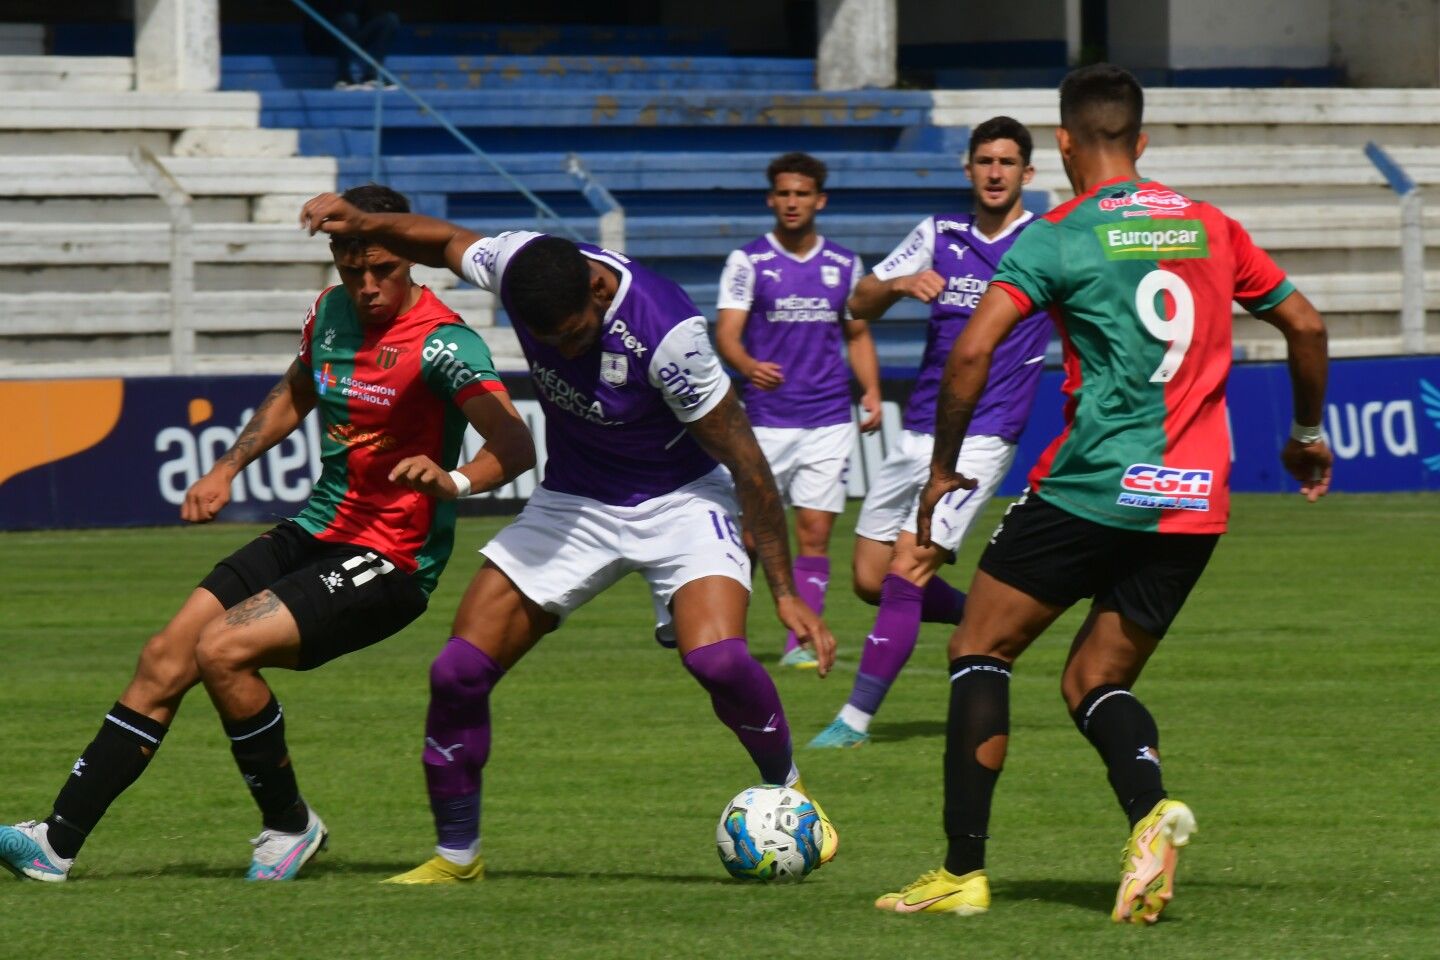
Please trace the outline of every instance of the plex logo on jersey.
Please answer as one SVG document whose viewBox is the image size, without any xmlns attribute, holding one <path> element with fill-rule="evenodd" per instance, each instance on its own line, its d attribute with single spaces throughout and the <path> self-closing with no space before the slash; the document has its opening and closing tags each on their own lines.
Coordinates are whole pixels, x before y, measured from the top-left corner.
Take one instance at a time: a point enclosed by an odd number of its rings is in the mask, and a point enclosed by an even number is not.
<svg viewBox="0 0 1440 960">
<path fill-rule="evenodd" d="M 1204 223 L 1198 220 L 1145 219 L 1131 222 L 1102 224 L 1093 228 L 1107 260 L 1151 260 L 1208 258 L 1208 237 Z"/>
<path fill-rule="evenodd" d="M 1209 498 L 1213 483 L 1213 474 L 1211 470 L 1160 466 L 1138 462 L 1128 467 L 1120 482 L 1123 489 L 1116 504 L 1146 509 L 1178 509 L 1204 512 L 1209 510 Z"/>
<path fill-rule="evenodd" d="M 606 333 L 617 334 L 624 347 L 632 352 L 638 358 L 644 355 L 649 348 L 632 334 L 623 319 L 615 317 Z"/>
</svg>

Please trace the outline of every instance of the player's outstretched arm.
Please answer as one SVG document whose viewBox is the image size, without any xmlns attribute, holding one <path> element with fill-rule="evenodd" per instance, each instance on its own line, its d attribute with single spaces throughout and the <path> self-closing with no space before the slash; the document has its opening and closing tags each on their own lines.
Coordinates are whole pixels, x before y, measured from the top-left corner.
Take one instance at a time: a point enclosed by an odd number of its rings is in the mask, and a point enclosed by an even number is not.
<svg viewBox="0 0 1440 960">
<path fill-rule="evenodd" d="M 834 658 L 834 639 L 824 622 L 795 592 L 787 529 L 782 502 L 769 466 L 755 438 L 750 424 L 733 391 L 728 391 L 716 406 L 702 417 L 687 424 L 687 428 L 704 449 L 732 473 L 747 526 L 754 537 L 756 551 L 776 603 L 778 617 L 787 628 L 794 631 L 798 640 L 816 651 L 820 676 L 828 674 Z"/>
<path fill-rule="evenodd" d="M 769 391 L 779 387 L 784 381 L 783 370 L 778 363 L 757 360 L 744 348 L 742 336 L 748 316 L 747 311 L 730 308 L 718 310 L 715 331 L 716 350 L 726 363 L 748 381 L 760 389 Z"/>
<path fill-rule="evenodd" d="M 462 265 L 465 252 L 476 242 L 483 239 L 481 235 L 448 221 L 412 213 L 364 213 L 334 192 L 315 196 L 303 206 L 300 216 L 300 225 L 312 235 L 322 232 L 338 237 L 365 237 L 407 260 L 432 267 L 447 267 L 458 276 L 463 276 Z"/>
<path fill-rule="evenodd" d="M 1331 482 L 1333 455 L 1320 433 L 1328 371 L 1328 338 L 1323 318 L 1303 294 L 1296 290 L 1274 307 L 1256 315 L 1281 331 L 1287 341 L 1287 359 L 1292 386 L 1294 428 L 1281 453 L 1282 464 L 1300 484 L 1301 492 L 1312 503 L 1327 493 Z"/>
<path fill-rule="evenodd" d="M 903 297 L 910 297 L 925 303 L 933 301 L 945 288 L 945 280 L 936 271 L 927 269 L 916 274 L 896 277 L 888 280 L 881 280 L 872 273 L 862 278 L 846 303 L 851 316 L 867 320 L 876 320 Z"/>
<path fill-rule="evenodd" d="M 880 384 L 880 371 L 877 352 L 867 321 L 853 317 L 845 321 L 844 332 L 846 338 L 849 361 L 852 371 L 862 390 L 861 408 L 866 412 L 859 425 L 861 431 L 869 434 L 880 427 L 882 416 L 882 404 Z"/>
<path fill-rule="evenodd" d="M 534 466 L 536 461 L 533 438 L 506 392 L 496 391 L 478 395 L 466 400 L 461 409 L 471 424 L 485 441 L 473 460 L 456 468 L 468 484 L 463 494 L 449 472 L 424 455 L 404 459 L 392 470 L 389 479 L 393 482 L 443 500 L 452 500 L 464 495 L 489 491 L 506 484 Z"/>
<path fill-rule="evenodd" d="M 190 487 L 182 504 L 181 516 L 186 522 L 203 523 L 212 520 L 229 501 L 232 481 L 245 467 L 293 431 L 316 404 L 315 388 L 302 363 L 296 359 L 282 378 L 263 400 L 232 446 L 215 463 L 211 470 Z"/>
<path fill-rule="evenodd" d="M 945 495 L 959 489 L 974 489 L 976 481 L 957 472 L 955 468 L 964 437 L 987 380 L 994 351 L 1022 318 L 1021 310 L 1003 289 L 992 287 L 984 295 L 964 330 L 953 346 L 948 358 L 937 403 L 935 436 L 929 478 L 921 494 L 917 512 L 917 541 L 922 548 L 931 546 L 930 532 L 933 509 Z"/>
</svg>

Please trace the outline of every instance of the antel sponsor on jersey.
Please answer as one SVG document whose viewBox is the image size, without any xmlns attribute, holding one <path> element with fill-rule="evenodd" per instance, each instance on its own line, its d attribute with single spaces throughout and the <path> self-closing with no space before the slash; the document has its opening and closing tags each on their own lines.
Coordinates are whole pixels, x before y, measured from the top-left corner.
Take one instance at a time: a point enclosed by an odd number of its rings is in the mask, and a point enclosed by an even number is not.
<svg viewBox="0 0 1440 960">
<path fill-rule="evenodd" d="M 1117 500 L 1118 505 L 1150 509 L 1177 509 L 1208 512 L 1214 474 L 1210 470 L 1137 463 L 1127 468 L 1121 480 L 1122 491 Z"/>
</svg>

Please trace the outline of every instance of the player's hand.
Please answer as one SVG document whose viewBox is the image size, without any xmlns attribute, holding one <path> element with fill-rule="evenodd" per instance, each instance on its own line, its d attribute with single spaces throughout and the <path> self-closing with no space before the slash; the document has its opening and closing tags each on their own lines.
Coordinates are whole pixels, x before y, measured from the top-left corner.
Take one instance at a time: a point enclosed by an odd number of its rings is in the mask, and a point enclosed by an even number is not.
<svg viewBox="0 0 1440 960">
<path fill-rule="evenodd" d="M 753 385 L 762 390 L 768 391 L 776 389 L 784 383 L 784 374 L 780 365 L 770 361 L 757 361 L 747 374 L 747 378 Z"/>
<path fill-rule="evenodd" d="M 803 600 L 793 594 L 780 598 L 777 602 L 777 615 L 783 625 L 795 633 L 798 644 L 812 650 L 817 656 L 817 672 L 820 677 L 825 677 L 833 666 L 835 651 L 834 637 L 819 615 Z"/>
<path fill-rule="evenodd" d="M 231 480 L 220 473 L 213 470 L 200 478 L 187 490 L 181 511 L 181 520 L 191 523 L 204 523 L 212 521 L 228 503 L 231 496 Z"/>
<path fill-rule="evenodd" d="M 352 236 L 362 233 L 360 228 L 364 213 L 335 193 L 326 193 L 314 197 L 303 206 L 300 216 L 300 224 L 312 236 L 317 232 L 325 232 L 334 236 Z"/>
<path fill-rule="evenodd" d="M 878 389 L 873 391 L 865 391 L 860 400 L 860 405 L 865 414 L 859 425 L 861 433 L 872 433 L 881 426 L 883 410 L 881 397 Z"/>
<path fill-rule="evenodd" d="M 920 495 L 917 511 L 917 526 L 916 541 L 919 546 L 927 548 L 934 546 L 931 537 L 931 522 L 935 507 L 946 495 L 961 489 L 971 490 L 977 486 L 977 480 L 954 471 L 941 474 L 932 472 Z"/>
<path fill-rule="evenodd" d="M 1281 450 L 1281 460 L 1286 469 L 1300 484 L 1300 491 L 1312 504 L 1328 492 L 1332 477 L 1333 454 L 1323 440 L 1310 444 L 1302 444 L 1290 438 Z"/>
<path fill-rule="evenodd" d="M 449 472 L 443 469 L 427 456 L 421 455 L 403 459 L 389 474 L 389 480 L 399 485 L 425 494 L 440 500 L 456 500 L 459 492 Z"/>
<path fill-rule="evenodd" d="M 904 295 L 929 304 L 945 290 L 946 280 L 934 270 L 928 270 L 908 277 L 897 278 L 892 289 Z"/>
</svg>

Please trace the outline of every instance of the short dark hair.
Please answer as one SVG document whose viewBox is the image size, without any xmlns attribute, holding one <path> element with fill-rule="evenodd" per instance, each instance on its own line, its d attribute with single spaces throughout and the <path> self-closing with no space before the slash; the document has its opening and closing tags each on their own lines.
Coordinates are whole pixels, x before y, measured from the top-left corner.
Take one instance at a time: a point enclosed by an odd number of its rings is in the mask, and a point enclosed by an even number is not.
<svg viewBox="0 0 1440 960">
<path fill-rule="evenodd" d="M 1129 71 L 1110 63 L 1098 63 L 1070 71 L 1059 87 L 1061 125 L 1079 145 L 1118 147 L 1133 151 L 1141 130 L 1143 110 L 1143 93 L 1139 83 Z"/>
<path fill-rule="evenodd" d="M 783 154 L 773 159 L 767 169 L 767 178 L 773 190 L 778 176 L 787 173 L 796 174 L 808 177 L 814 181 L 817 191 L 824 191 L 828 170 L 824 162 L 806 153 L 797 151 Z"/>
<path fill-rule="evenodd" d="M 370 213 L 410 213 L 410 206 L 406 197 L 402 194 L 386 186 L 373 182 L 350 188 L 342 193 L 342 198 L 363 212 Z M 332 248 L 337 248 L 343 253 L 361 251 L 372 245 L 372 241 L 362 235 L 348 237 L 332 237 L 331 242 Z"/>
<path fill-rule="evenodd" d="M 583 310 L 590 296 L 590 274 L 589 261 L 572 242 L 561 237 L 545 235 L 526 243 L 510 260 L 504 275 L 504 294 L 514 322 L 518 321 L 537 334 L 547 334 L 558 328 L 564 320 Z"/>
<path fill-rule="evenodd" d="M 406 197 L 402 194 L 386 186 L 372 182 L 363 185 L 350 188 L 341 195 L 343 199 L 356 207 L 363 212 L 372 213 L 410 213 L 410 206 Z"/>
<path fill-rule="evenodd" d="M 1008 116 L 996 116 L 981 123 L 972 130 L 967 149 L 967 160 L 973 159 L 975 151 L 978 147 L 993 141 L 1003 139 L 1012 140 L 1019 146 L 1023 164 L 1029 166 L 1033 148 L 1033 141 L 1031 133 L 1025 125 Z"/>
</svg>

